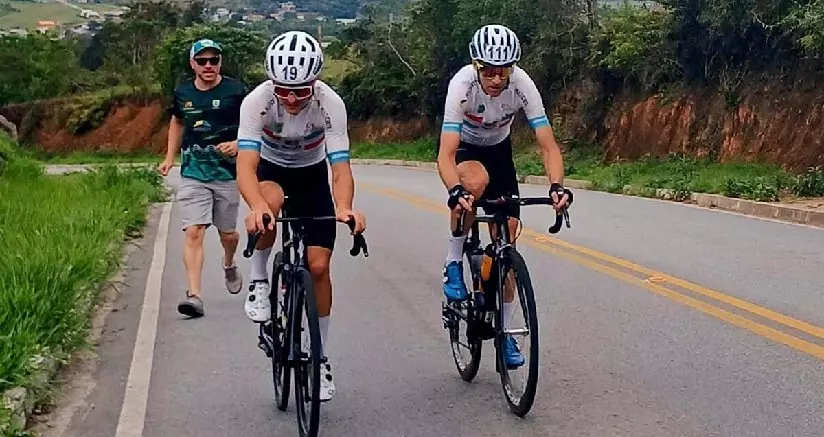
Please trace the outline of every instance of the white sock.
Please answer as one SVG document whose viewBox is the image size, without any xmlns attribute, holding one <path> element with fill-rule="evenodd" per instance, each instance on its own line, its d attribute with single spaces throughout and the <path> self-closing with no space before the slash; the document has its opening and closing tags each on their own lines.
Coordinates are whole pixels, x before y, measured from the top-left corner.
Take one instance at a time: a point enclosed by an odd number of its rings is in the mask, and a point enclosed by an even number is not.
<svg viewBox="0 0 824 437">
<path fill-rule="evenodd" d="M 514 316 L 517 309 L 516 301 L 515 303 L 514 299 L 512 302 L 504 302 L 503 306 L 504 310 L 503 315 L 503 320 L 504 330 L 508 330 L 511 329 L 511 321 Z"/>
<path fill-rule="evenodd" d="M 272 249 L 271 247 L 264 249 L 256 249 L 253 253 L 251 259 L 251 266 L 250 279 L 251 281 L 262 280 L 269 280 L 268 269 L 268 262 L 270 253 Z"/>
<path fill-rule="evenodd" d="M 330 316 L 327 316 L 318 318 L 321 338 L 322 349 L 325 353 L 326 338 L 327 340 L 330 318 Z"/>
<path fill-rule="evenodd" d="M 454 261 L 461 261 L 463 253 L 463 246 L 467 236 L 463 236 L 459 237 L 450 236 L 450 244 L 446 260 L 447 263 Z"/>
</svg>

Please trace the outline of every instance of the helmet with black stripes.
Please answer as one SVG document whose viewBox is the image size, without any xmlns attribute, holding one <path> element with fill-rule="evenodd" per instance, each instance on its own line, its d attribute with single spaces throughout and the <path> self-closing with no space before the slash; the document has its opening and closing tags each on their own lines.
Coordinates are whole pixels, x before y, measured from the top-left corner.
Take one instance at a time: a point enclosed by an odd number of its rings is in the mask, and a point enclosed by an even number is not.
<svg viewBox="0 0 824 437">
<path fill-rule="evenodd" d="M 291 85 L 303 84 L 316 79 L 320 73 L 323 63 L 323 55 L 320 43 L 308 33 L 301 31 L 289 31 L 275 37 L 267 48 L 265 64 L 265 70 L 269 78 L 278 84 Z"/>
<path fill-rule="evenodd" d="M 470 55 L 472 60 L 495 66 L 508 66 L 520 60 L 521 50 L 518 38 L 514 32 L 505 26 L 496 24 L 491 24 L 482 27 L 476 31 L 469 44 Z"/>
</svg>

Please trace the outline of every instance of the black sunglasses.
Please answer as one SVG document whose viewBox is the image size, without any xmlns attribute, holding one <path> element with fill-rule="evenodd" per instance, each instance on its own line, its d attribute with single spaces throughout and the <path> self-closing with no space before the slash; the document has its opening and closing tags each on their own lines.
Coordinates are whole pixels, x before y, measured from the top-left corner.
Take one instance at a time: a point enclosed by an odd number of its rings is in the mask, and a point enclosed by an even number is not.
<svg viewBox="0 0 824 437">
<path fill-rule="evenodd" d="M 211 64 L 212 65 L 218 65 L 220 62 L 221 57 L 201 57 L 199 58 L 195 58 L 195 62 L 200 66 L 204 66 L 207 62 Z"/>
</svg>

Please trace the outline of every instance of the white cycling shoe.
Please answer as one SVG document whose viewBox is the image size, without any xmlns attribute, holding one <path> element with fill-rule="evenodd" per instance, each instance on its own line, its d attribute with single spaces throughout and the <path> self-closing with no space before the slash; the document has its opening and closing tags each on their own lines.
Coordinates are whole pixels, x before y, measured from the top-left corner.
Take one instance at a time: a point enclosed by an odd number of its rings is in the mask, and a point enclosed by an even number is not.
<svg viewBox="0 0 824 437">
<path fill-rule="evenodd" d="M 245 303 L 244 308 L 247 315 L 252 321 L 260 323 L 270 320 L 271 314 L 271 307 L 269 299 L 270 287 L 267 281 L 255 280 L 250 284 L 249 289 Z"/>
<path fill-rule="evenodd" d="M 319 397 L 321 402 L 325 402 L 330 400 L 333 398 L 335 391 L 335 387 L 330 364 L 327 362 L 320 365 L 320 392 Z"/>
</svg>

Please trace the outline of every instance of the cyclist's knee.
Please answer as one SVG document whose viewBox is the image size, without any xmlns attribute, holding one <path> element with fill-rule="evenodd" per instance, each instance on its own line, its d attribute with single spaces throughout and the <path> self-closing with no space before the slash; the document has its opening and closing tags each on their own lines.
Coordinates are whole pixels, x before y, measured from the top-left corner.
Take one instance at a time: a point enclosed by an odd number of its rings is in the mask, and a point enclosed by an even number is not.
<svg viewBox="0 0 824 437">
<path fill-rule="evenodd" d="M 330 267 L 330 257 L 322 252 L 316 252 L 309 255 L 307 260 L 308 266 L 310 272 L 313 277 L 325 277 L 329 275 Z"/>
<path fill-rule="evenodd" d="M 458 167 L 458 175 L 461 182 L 465 189 L 472 193 L 476 198 L 481 196 L 489 181 L 489 177 L 485 168 L 478 161 L 469 161 L 461 163 Z"/>
<path fill-rule="evenodd" d="M 273 213 L 277 215 L 284 202 L 284 193 L 281 187 L 277 183 L 270 181 L 265 181 L 260 183 L 262 196 L 272 210 Z"/>
</svg>

